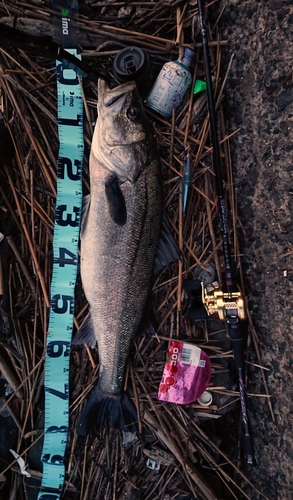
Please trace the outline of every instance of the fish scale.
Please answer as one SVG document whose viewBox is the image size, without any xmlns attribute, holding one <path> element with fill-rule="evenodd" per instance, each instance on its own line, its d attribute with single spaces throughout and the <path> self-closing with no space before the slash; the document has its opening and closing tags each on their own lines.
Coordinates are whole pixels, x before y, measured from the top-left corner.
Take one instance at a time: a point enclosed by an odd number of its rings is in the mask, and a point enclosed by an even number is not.
<svg viewBox="0 0 293 500">
<path fill-rule="evenodd" d="M 90 318 L 85 321 L 86 327 L 82 326 L 75 343 L 82 339 L 92 345 L 97 342 L 99 354 L 100 372 L 99 379 L 81 415 L 78 432 L 85 435 L 91 428 L 108 427 L 118 427 L 129 430 L 134 430 L 133 422 L 137 419 L 135 407 L 123 390 L 126 367 L 134 336 L 139 329 L 151 287 L 154 264 L 159 240 L 162 209 L 162 203 L 158 157 L 151 129 L 138 96 L 135 85 L 133 81 L 110 90 L 104 82 L 98 82 L 98 118 L 95 128 L 90 159 L 90 178 L 91 188 L 90 201 L 82 223 L 81 236 L 81 276 L 84 289 L 90 308 Z"/>
<path fill-rule="evenodd" d="M 90 211 L 88 217 L 86 229 L 82 230 L 81 245 L 81 275 L 86 296 L 90 306 L 92 322 L 99 349 L 99 357 L 101 368 L 99 387 L 108 392 L 120 392 L 126 363 L 132 339 L 138 328 L 148 296 L 159 235 L 160 221 L 160 200 L 153 196 L 154 200 L 147 203 L 148 191 L 156 193 L 157 180 L 154 174 L 158 165 L 154 161 L 141 175 L 134 185 L 128 182 L 121 187 L 126 203 L 128 218 L 127 223 L 122 227 L 117 226 L 111 219 L 108 213 L 104 187 L 103 169 L 101 169 L 101 184 L 93 187 Z M 150 177 L 154 183 L 147 182 L 146 177 Z M 135 200 L 136 209 L 132 206 Z M 112 349 L 115 343 L 117 349 Z M 95 165 L 96 170 L 100 167 Z"/>
</svg>

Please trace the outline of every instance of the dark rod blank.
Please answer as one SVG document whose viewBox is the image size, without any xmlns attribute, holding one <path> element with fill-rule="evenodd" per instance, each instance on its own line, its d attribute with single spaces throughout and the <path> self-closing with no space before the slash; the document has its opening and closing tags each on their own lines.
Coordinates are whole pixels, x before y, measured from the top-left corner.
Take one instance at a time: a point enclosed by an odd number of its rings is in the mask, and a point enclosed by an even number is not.
<svg viewBox="0 0 293 500">
<path fill-rule="evenodd" d="M 225 280 L 228 294 L 237 291 L 237 284 L 234 275 L 229 243 L 229 237 L 227 217 L 227 210 L 224 198 L 220 153 L 217 129 L 217 123 L 212 81 L 211 72 L 210 61 L 208 49 L 208 39 L 204 13 L 203 0 L 198 0 L 198 4 L 200 27 L 202 39 L 207 89 L 207 96 L 210 122 L 211 138 L 213 149 L 213 164 L 215 176 L 216 189 L 219 202 L 219 217 L 223 248 L 225 267 Z M 233 347 L 234 361 L 238 374 L 242 419 L 244 430 L 244 453 L 246 458 L 246 462 L 249 466 L 254 464 L 254 453 L 252 437 L 250 431 L 250 427 L 246 403 L 246 391 L 243 378 L 244 364 L 243 345 L 244 347 L 244 338 L 237 310 L 226 309 L 226 321 Z"/>
</svg>

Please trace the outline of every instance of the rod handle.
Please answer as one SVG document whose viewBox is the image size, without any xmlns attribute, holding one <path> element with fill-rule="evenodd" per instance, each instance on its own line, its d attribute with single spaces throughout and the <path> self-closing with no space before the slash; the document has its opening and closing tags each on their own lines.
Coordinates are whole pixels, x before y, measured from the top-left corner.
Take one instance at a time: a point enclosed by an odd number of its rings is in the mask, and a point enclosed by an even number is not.
<svg viewBox="0 0 293 500">
<path fill-rule="evenodd" d="M 249 434 L 245 434 L 244 436 L 243 449 L 246 460 L 246 464 L 249 466 L 254 466 L 255 464 L 254 452 L 254 448 L 252 438 L 253 437 Z"/>
<path fill-rule="evenodd" d="M 238 317 L 231 317 L 227 319 L 229 335 L 232 343 L 234 358 L 235 367 L 238 369 L 244 369 L 244 357 L 243 353 L 244 347 L 244 336 L 242 332 L 239 321 Z"/>
</svg>

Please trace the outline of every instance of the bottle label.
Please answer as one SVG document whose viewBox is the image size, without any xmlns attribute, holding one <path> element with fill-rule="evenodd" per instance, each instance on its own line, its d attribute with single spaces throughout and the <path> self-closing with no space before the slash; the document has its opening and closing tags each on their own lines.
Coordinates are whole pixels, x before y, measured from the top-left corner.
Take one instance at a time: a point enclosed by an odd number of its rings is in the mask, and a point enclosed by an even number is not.
<svg viewBox="0 0 293 500">
<path fill-rule="evenodd" d="M 169 347 L 167 357 L 158 393 L 158 400 L 182 404 L 188 404 L 197 400 L 203 393 L 206 389 L 209 383 L 211 375 L 211 364 L 208 355 L 198 347 L 194 345 L 176 341 L 171 341 Z"/>
<path fill-rule="evenodd" d="M 146 104 L 167 118 L 170 118 L 172 114 L 172 110 L 179 105 L 191 83 L 191 76 L 189 71 L 176 62 L 169 62 L 164 65 L 155 82 L 146 100 Z"/>
</svg>

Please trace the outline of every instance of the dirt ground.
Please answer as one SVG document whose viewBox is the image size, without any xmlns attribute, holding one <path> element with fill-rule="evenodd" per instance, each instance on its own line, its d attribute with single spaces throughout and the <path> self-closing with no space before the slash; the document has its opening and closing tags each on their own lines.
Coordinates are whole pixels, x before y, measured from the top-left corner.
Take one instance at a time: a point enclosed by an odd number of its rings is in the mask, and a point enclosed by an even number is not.
<svg viewBox="0 0 293 500">
<path fill-rule="evenodd" d="M 224 8 L 220 23 L 223 27 L 223 35 L 229 40 L 226 65 L 231 55 L 235 55 L 226 90 L 226 111 L 231 130 L 241 126 L 240 132 L 232 143 L 234 177 L 237 193 L 239 217 L 242 228 L 239 232 L 246 292 L 253 321 L 258 334 L 263 366 L 268 368 L 266 375 L 272 399 L 275 422 L 271 416 L 265 399 L 251 398 L 250 413 L 256 452 L 257 466 L 248 474 L 254 484 L 273 500 L 289 500 L 293 498 L 293 388 L 292 343 L 293 339 L 292 316 L 292 288 L 293 284 L 292 263 L 293 250 L 292 197 L 293 102 L 292 83 L 293 43 L 292 37 L 293 7 L 290 1 L 273 0 L 256 2 L 233 0 L 221 3 Z M 252 392 L 262 390 L 262 380 L 250 370 L 248 391 Z"/>
</svg>

